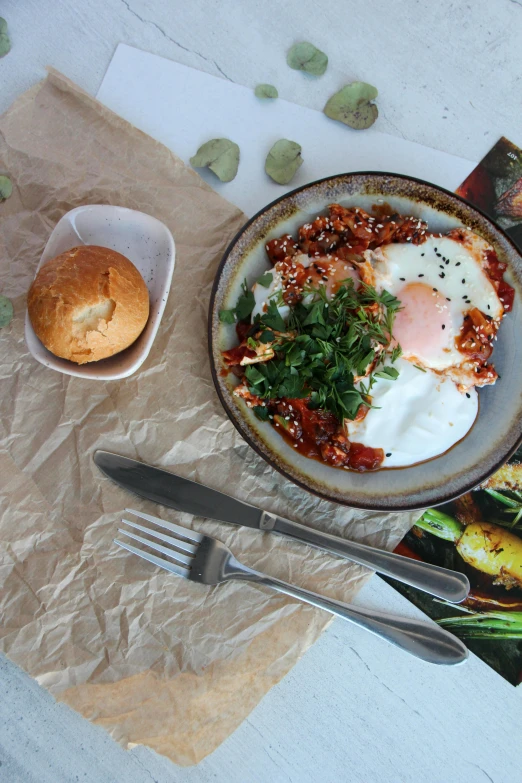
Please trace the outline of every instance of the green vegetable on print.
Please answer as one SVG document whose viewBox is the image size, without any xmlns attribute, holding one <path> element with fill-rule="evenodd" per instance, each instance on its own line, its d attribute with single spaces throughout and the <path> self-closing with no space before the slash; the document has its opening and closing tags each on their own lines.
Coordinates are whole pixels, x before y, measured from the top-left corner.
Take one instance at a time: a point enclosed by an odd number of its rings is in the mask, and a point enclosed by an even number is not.
<svg viewBox="0 0 522 783">
<path fill-rule="evenodd" d="M 377 106 L 372 102 L 378 95 L 377 89 L 371 85 L 363 82 L 354 82 L 345 86 L 331 97 L 327 102 L 323 110 L 326 115 L 332 119 L 337 120 L 355 129 L 367 129 L 374 123 L 378 116 Z"/>
<path fill-rule="evenodd" d="M 240 156 L 240 149 L 238 145 L 230 140 L 225 138 L 213 139 L 200 146 L 195 155 L 189 159 L 191 164 L 194 168 L 207 167 L 223 182 L 228 182 L 234 179 L 237 174 Z"/>
<path fill-rule="evenodd" d="M 6 20 L 0 17 L 0 57 L 4 56 L 10 51 L 11 47 L 11 42 L 7 30 L 7 24 Z"/>
<path fill-rule="evenodd" d="M 301 42 L 292 46 L 287 54 L 287 63 L 289 67 L 295 70 L 302 70 L 313 75 L 322 75 L 326 70 L 328 63 L 328 56 L 309 42 Z"/>
<path fill-rule="evenodd" d="M 0 202 L 10 197 L 12 193 L 12 183 L 9 177 L 4 175 L 0 175 Z"/>
<path fill-rule="evenodd" d="M 14 312 L 12 302 L 6 297 L 0 294 L 0 328 L 4 327 L 8 325 L 12 319 Z"/>
<path fill-rule="evenodd" d="M 281 139 L 274 144 L 268 154 L 265 163 L 265 171 L 277 184 L 286 184 L 290 182 L 303 162 L 301 154 L 301 146 L 296 142 L 284 139 Z"/>
<path fill-rule="evenodd" d="M 276 88 L 272 85 L 268 84 L 260 84 L 255 87 L 254 92 L 256 97 L 262 99 L 274 99 L 278 98 L 278 92 Z"/>
</svg>

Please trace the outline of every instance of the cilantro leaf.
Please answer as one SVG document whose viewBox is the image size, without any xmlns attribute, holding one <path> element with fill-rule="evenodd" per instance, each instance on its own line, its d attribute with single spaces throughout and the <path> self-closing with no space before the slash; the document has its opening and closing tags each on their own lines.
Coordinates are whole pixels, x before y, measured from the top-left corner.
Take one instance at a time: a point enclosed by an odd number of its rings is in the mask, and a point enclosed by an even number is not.
<svg viewBox="0 0 522 783">
<path fill-rule="evenodd" d="M 236 320 L 235 315 L 235 310 L 229 310 L 223 309 L 219 311 L 219 318 L 222 323 L 229 324 L 234 324 Z"/>
<path fill-rule="evenodd" d="M 269 417 L 269 413 L 267 408 L 264 406 L 254 406 L 252 409 L 257 418 L 263 421 L 268 421 Z"/>
<path fill-rule="evenodd" d="M 261 321 L 265 326 L 280 332 L 284 332 L 286 328 L 286 325 L 274 301 L 270 301 L 267 312 L 262 316 Z"/>
<path fill-rule="evenodd" d="M 265 272 L 264 274 L 260 276 L 256 282 L 260 285 L 267 288 L 270 286 L 273 281 L 273 273 L 271 272 Z"/>
<path fill-rule="evenodd" d="M 375 377 L 395 380 L 399 376 L 399 372 L 395 367 L 385 366 L 380 370 L 374 373 Z"/>
</svg>

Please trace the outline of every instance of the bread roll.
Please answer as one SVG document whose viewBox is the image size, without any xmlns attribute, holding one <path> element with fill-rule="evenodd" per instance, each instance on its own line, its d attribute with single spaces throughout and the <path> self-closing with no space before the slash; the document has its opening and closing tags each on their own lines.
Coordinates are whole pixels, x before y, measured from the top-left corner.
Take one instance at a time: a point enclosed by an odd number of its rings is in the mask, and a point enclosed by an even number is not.
<svg viewBox="0 0 522 783">
<path fill-rule="evenodd" d="M 133 343 L 143 330 L 149 316 L 149 295 L 145 282 L 136 268 L 125 256 L 108 248 L 96 246 L 84 246 L 73 248 L 44 264 L 37 274 L 28 294 L 28 312 L 34 331 L 45 347 L 55 355 L 80 364 L 107 358 L 123 350 Z"/>
</svg>

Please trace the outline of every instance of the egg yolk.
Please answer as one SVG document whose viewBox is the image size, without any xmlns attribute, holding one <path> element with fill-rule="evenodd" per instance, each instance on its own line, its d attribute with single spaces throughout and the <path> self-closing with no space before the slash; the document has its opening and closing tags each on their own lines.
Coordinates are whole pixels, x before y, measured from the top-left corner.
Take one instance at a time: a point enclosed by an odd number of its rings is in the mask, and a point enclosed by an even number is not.
<svg viewBox="0 0 522 783">
<path fill-rule="evenodd" d="M 405 286 L 397 293 L 402 309 L 397 313 L 393 328 L 393 335 L 396 342 L 400 344 L 404 356 L 428 360 L 432 357 L 440 356 L 441 352 L 448 349 L 452 334 L 449 311 L 443 296 L 432 288 L 422 283 L 412 283 Z"/>
<path fill-rule="evenodd" d="M 318 259 L 312 261 L 307 269 L 307 284 L 313 287 L 325 286 L 327 298 L 331 299 L 343 284 L 350 278 L 354 280 L 356 287 L 360 278 L 357 271 L 350 265 L 340 260 L 334 259 L 328 260 Z"/>
</svg>

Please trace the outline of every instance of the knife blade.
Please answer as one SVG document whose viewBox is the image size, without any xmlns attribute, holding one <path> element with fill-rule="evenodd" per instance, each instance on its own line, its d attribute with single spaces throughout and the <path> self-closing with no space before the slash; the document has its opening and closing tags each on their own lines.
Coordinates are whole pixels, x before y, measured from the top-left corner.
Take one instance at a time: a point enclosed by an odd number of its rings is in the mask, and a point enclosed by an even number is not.
<svg viewBox="0 0 522 783">
<path fill-rule="evenodd" d="M 428 563 L 415 560 L 325 533 L 289 520 L 206 486 L 167 471 L 133 459 L 102 450 L 96 450 L 93 461 L 104 474 L 125 489 L 153 502 L 184 512 L 228 523 L 287 535 L 302 542 L 330 552 L 424 591 L 444 600 L 459 603 L 465 599 L 469 591 L 469 581 L 465 575 Z"/>
</svg>

